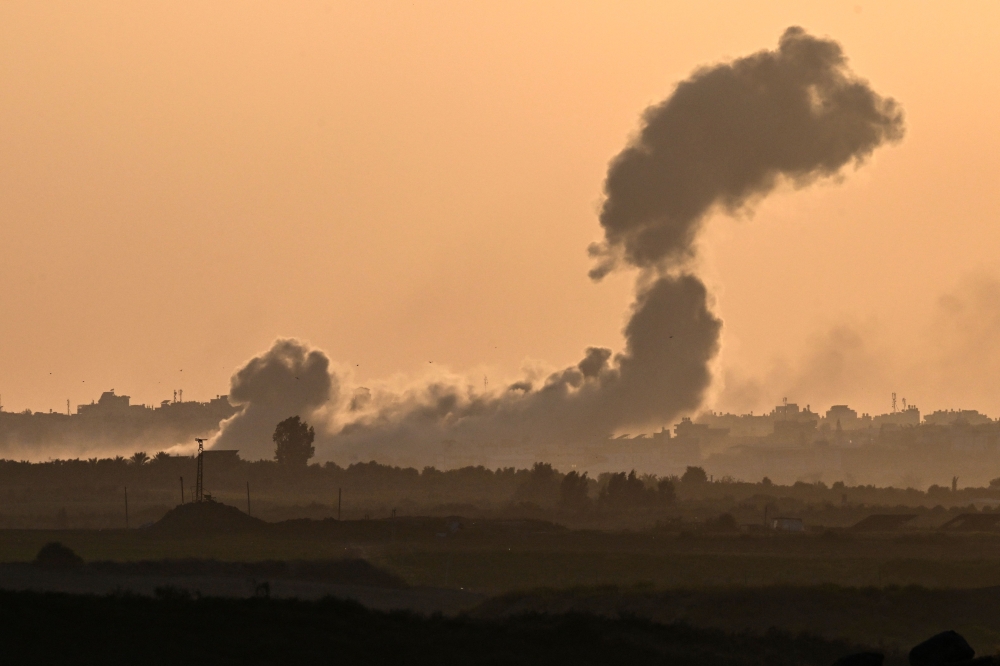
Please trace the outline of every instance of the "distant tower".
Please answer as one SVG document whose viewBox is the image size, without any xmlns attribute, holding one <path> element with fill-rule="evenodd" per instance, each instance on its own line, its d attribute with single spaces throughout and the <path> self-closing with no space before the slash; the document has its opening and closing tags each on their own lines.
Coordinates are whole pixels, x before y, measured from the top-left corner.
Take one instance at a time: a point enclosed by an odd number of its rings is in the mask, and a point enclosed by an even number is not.
<svg viewBox="0 0 1000 666">
<path fill-rule="evenodd" d="M 183 390 L 178 390 L 178 402 L 184 403 L 183 402 Z"/>
<path fill-rule="evenodd" d="M 199 502 L 203 501 L 203 455 L 204 451 L 203 446 L 204 439 L 200 438 L 195 438 L 198 443 L 197 467 L 195 497 L 195 501 Z"/>
<path fill-rule="evenodd" d="M 892 411 L 894 414 L 897 410 L 896 398 L 896 394 L 894 391 L 891 395 L 892 401 Z"/>
<path fill-rule="evenodd" d="M 174 390 L 173 395 L 173 402 L 176 403 L 177 401 L 177 392 L 178 391 Z"/>
<path fill-rule="evenodd" d="M 67 400 L 67 415 L 71 415 L 70 405 L 70 401 L 68 398 Z"/>
</svg>

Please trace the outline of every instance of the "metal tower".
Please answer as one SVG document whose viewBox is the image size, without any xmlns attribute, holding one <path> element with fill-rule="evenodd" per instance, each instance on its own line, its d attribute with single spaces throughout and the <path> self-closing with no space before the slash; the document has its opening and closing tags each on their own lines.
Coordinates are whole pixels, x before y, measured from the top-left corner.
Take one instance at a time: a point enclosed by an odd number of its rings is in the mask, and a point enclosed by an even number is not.
<svg viewBox="0 0 1000 666">
<path fill-rule="evenodd" d="M 204 439 L 200 438 L 195 438 L 198 443 L 197 468 L 195 496 L 195 501 L 199 502 L 203 501 L 203 455 L 204 451 L 203 446 Z"/>
</svg>

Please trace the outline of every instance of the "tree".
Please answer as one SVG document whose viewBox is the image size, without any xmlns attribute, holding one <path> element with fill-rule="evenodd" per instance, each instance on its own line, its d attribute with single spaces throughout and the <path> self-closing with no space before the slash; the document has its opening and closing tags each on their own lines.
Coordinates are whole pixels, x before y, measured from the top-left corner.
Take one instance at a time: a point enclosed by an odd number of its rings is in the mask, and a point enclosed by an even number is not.
<svg viewBox="0 0 1000 666">
<path fill-rule="evenodd" d="M 707 473 L 705 471 L 702 467 L 692 466 L 688 466 L 680 481 L 684 483 L 703 483 L 708 481 Z"/>
<path fill-rule="evenodd" d="M 275 453 L 275 458 L 279 464 L 293 466 L 306 466 L 309 460 L 314 454 L 315 450 L 312 445 L 315 436 L 314 428 L 310 426 L 297 415 L 286 419 L 278 424 L 272 437 L 276 446 Z"/>
<path fill-rule="evenodd" d="M 582 475 L 575 471 L 570 471 L 563 479 L 560 485 L 560 495 L 559 504 L 565 510 L 576 512 L 584 512 L 590 507 L 591 501 L 588 495 L 588 488 L 589 480 L 586 472 Z"/>
<path fill-rule="evenodd" d="M 656 492 L 646 486 L 633 470 L 627 476 L 624 472 L 609 474 L 607 485 L 600 491 L 599 502 L 608 507 L 621 509 L 653 505 L 656 498 Z"/>
<path fill-rule="evenodd" d="M 670 479 L 665 478 L 659 480 L 657 484 L 658 496 L 659 501 L 664 504 L 673 504 L 676 499 L 676 493 L 674 485 Z"/>
<path fill-rule="evenodd" d="M 514 500 L 518 502 L 529 502 L 543 506 L 553 506 L 558 500 L 560 489 L 560 483 L 557 472 L 553 469 L 552 464 L 536 462 L 515 491 Z"/>
<path fill-rule="evenodd" d="M 149 456 L 144 452 L 135 452 L 129 459 L 129 462 L 134 465 L 139 466 L 146 464 L 149 460 Z"/>
</svg>

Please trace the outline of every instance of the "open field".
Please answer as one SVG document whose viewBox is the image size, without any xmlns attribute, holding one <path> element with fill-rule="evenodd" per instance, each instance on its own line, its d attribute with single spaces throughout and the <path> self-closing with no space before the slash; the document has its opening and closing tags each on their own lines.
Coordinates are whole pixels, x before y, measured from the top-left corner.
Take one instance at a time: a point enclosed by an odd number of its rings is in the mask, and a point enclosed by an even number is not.
<svg viewBox="0 0 1000 666">
<path fill-rule="evenodd" d="M 836 585 L 862 587 L 919 585 L 932 588 L 976 588 L 1000 585 L 1000 535 L 920 533 L 896 535 L 809 534 L 783 535 L 694 534 L 653 530 L 641 532 L 570 531 L 548 523 L 525 521 L 462 521 L 458 519 L 401 519 L 360 521 L 293 521 L 243 533 L 167 535 L 150 530 L 0 530 L 0 562 L 31 561 L 43 544 L 57 540 L 69 546 L 87 561 L 172 559 L 194 557 L 231 561 L 310 560 L 362 557 L 400 576 L 411 585 L 464 588 L 489 595 L 544 586 L 645 585 L 660 589 L 696 586 Z"/>
<path fill-rule="evenodd" d="M 259 595 L 262 581 L 275 604 L 281 599 L 317 600 L 326 597 L 354 600 L 373 610 L 409 610 L 424 614 L 464 615 L 484 625 L 455 625 L 457 631 L 502 632 L 505 622 L 519 623 L 526 612 L 539 624 L 571 622 L 573 617 L 606 618 L 599 630 L 614 633 L 626 625 L 615 624 L 622 615 L 642 620 L 643 645 L 656 640 L 643 632 L 681 631 L 680 626 L 721 632 L 719 640 L 777 640 L 794 653 L 786 637 L 813 634 L 828 657 L 834 644 L 875 647 L 897 663 L 912 645 L 943 629 L 957 629 L 980 654 L 1000 653 L 1000 536 L 987 533 L 946 534 L 924 530 L 893 534 L 812 533 L 808 534 L 715 534 L 665 530 L 605 532 L 569 529 L 542 521 L 498 521 L 451 518 L 400 518 L 393 520 L 260 522 L 243 516 L 230 531 L 173 531 L 165 521 L 155 528 L 136 530 L 0 530 L 0 589 L 66 592 L 100 596 L 138 593 L 147 597 L 194 594 L 233 601 Z M 328 575 L 295 576 L 293 571 L 319 570 L 350 558 L 362 558 L 386 571 L 362 585 Z M 75 570 L 44 570 L 27 564 L 44 544 L 56 540 L 70 547 L 88 564 Z M 743 655 L 716 656 L 701 663 L 743 663 Z M 784 652 L 769 663 L 780 663 L 792 653 Z M 823 663 L 796 656 L 795 663 Z"/>
</svg>

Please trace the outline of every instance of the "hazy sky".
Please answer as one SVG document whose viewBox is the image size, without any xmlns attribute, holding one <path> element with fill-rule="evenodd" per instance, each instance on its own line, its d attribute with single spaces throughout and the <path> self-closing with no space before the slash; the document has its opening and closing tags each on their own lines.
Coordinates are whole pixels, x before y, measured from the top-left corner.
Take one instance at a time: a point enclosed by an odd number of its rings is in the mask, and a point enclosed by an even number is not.
<svg viewBox="0 0 1000 666">
<path fill-rule="evenodd" d="M 1000 3 L 954 3 L 455 3 L 213 2 L 8 2 L 0 4 L 0 391 L 5 409 L 62 410 L 113 388 L 139 402 L 159 402 L 179 387 L 190 400 L 227 392 L 231 372 L 281 335 L 304 339 L 365 380 L 424 373 L 431 362 L 475 376 L 514 377 L 527 358 L 560 367 L 575 362 L 588 344 L 618 348 L 635 277 L 624 272 L 593 284 L 586 246 L 602 236 L 597 217 L 607 165 L 638 127 L 640 114 L 696 68 L 774 46 L 791 24 L 841 43 L 855 72 L 904 107 L 907 137 L 837 184 L 827 182 L 796 193 L 788 186 L 739 220 L 714 217 L 702 243 L 703 270 L 725 325 L 714 405 L 727 410 L 759 410 L 786 397 L 819 410 L 843 401 L 866 411 L 887 411 L 892 390 L 925 409 L 965 406 L 1000 415 L 1000 157 Z"/>
</svg>

